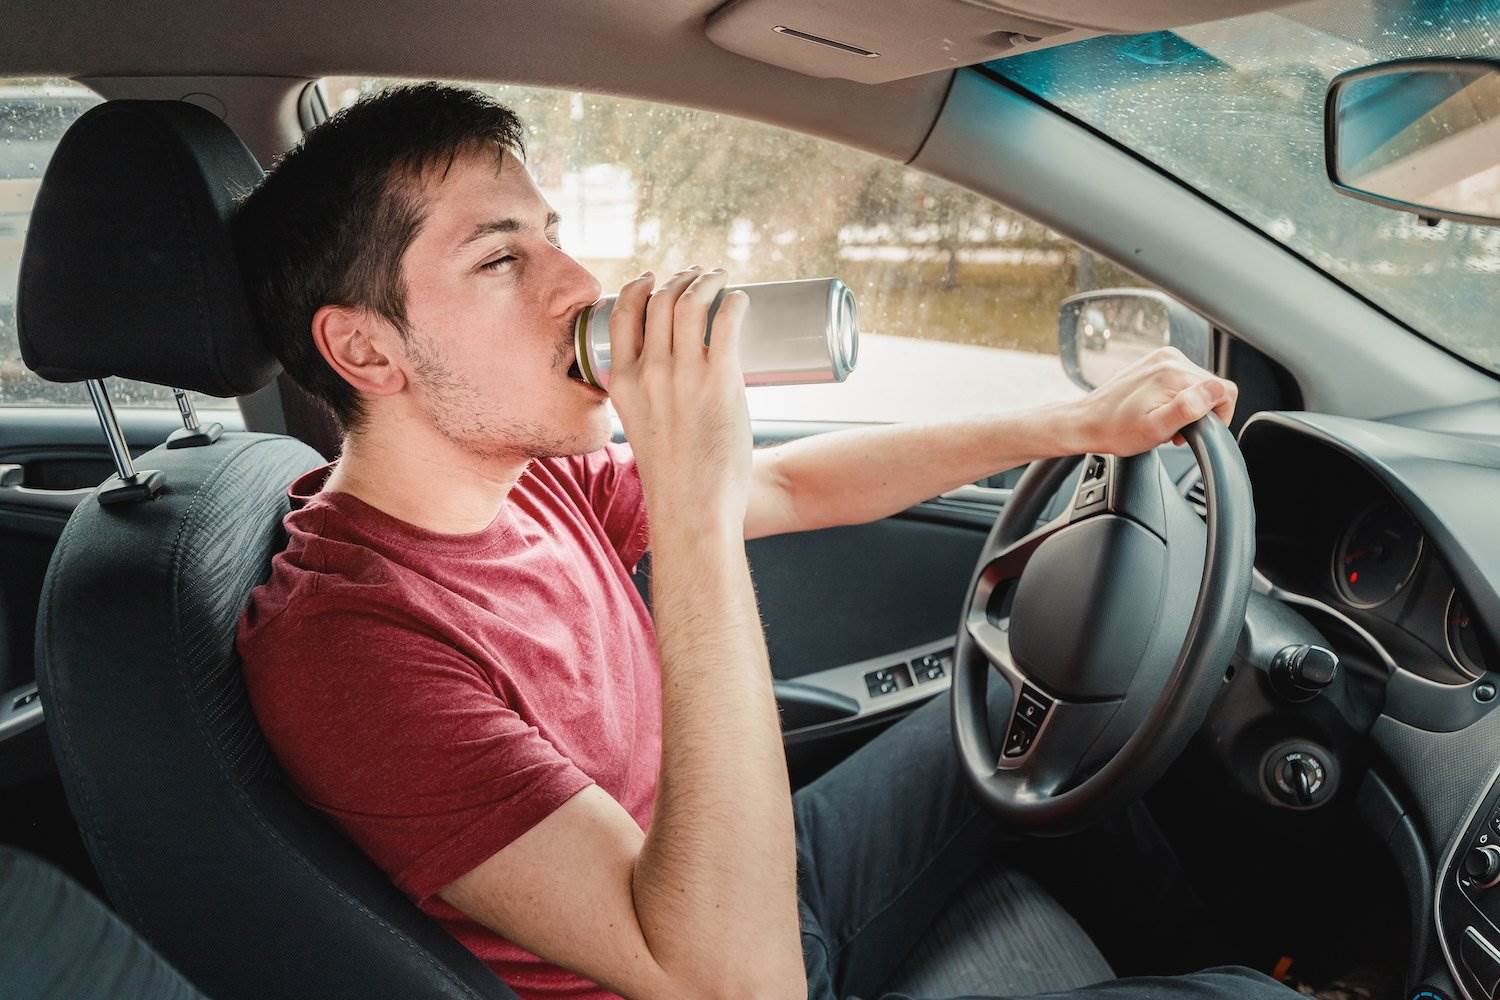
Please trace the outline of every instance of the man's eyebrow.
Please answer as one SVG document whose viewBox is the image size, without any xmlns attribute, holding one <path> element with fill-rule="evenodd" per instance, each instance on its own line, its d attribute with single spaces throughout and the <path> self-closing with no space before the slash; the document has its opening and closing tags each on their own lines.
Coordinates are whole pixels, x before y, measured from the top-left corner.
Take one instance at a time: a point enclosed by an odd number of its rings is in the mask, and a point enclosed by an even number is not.
<svg viewBox="0 0 1500 1000">
<path fill-rule="evenodd" d="M 513 233 L 521 231 L 525 226 L 519 219 L 509 217 L 479 223 L 470 234 L 455 248 L 461 250 L 478 240 L 490 235 L 500 233 Z M 560 224 L 560 215 L 555 211 L 549 211 L 543 228 L 549 230 Z"/>
</svg>

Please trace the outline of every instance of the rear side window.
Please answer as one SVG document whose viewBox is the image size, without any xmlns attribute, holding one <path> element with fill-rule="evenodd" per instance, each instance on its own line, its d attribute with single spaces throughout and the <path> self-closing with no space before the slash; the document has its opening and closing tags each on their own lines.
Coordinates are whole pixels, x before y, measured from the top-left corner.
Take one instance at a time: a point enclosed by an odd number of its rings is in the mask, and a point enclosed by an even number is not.
<svg viewBox="0 0 1500 1000">
<path fill-rule="evenodd" d="M 15 308 L 21 258 L 32 210 L 44 171 L 61 137 L 77 118 L 103 99 L 90 90 L 68 80 L 0 79 L 0 406 L 90 405 L 84 383 L 51 384 L 28 370 L 20 357 Z M 107 382 L 113 403 L 118 407 L 175 407 L 171 388 L 113 378 Z M 193 394 L 196 405 L 205 408 L 226 408 L 226 401 Z"/>
</svg>

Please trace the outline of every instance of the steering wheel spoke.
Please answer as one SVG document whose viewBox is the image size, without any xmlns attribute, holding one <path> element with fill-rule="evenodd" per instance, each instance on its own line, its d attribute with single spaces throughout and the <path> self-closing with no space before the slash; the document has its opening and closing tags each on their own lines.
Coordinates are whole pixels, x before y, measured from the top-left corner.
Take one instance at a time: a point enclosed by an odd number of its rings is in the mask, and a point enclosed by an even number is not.
<svg viewBox="0 0 1500 1000">
<path fill-rule="evenodd" d="M 964 771 L 982 801 L 1013 828 L 1061 832 L 1082 827 L 1143 792 L 1164 771 L 1205 717 L 1241 627 L 1253 555 L 1253 507 L 1242 460 L 1227 429 L 1212 416 L 1183 429 L 1203 472 L 1209 511 L 1206 525 L 1183 501 L 1154 451 L 1128 458 L 1088 455 L 1076 476 L 1077 458 L 1034 463 L 1017 486 L 981 551 L 959 624 L 951 692 L 955 746 Z M 1069 501 L 1062 514 L 1038 528 L 1037 518 L 1065 490 Z M 1005 679 L 1010 698 L 989 697 L 997 674 Z"/>
<path fill-rule="evenodd" d="M 971 617 L 966 629 L 975 646 L 1010 688 L 1009 709 L 992 736 L 999 737 L 994 766 L 995 772 L 1017 772 L 1034 794 L 1049 794 L 1051 790 L 1066 784 L 1079 773 L 1079 732 L 1086 726 L 1096 730 L 1112 711 L 1113 705 L 1076 704 L 1055 697 L 1027 676 L 1011 654 L 1007 621 L 996 623 Z M 1063 735 L 1064 739 L 1049 739 L 1054 733 Z"/>
<path fill-rule="evenodd" d="M 1059 707 L 1058 701 L 1030 682 L 1016 664 L 1010 650 L 1007 620 L 996 624 L 982 618 L 976 621 L 972 616 L 967 627 L 970 636 L 987 661 L 1005 680 L 1011 691 L 1010 708 L 1000 744 L 996 768 L 1002 770 L 1012 770 L 1022 766 L 1031 756 L 1053 715 L 1053 709 Z"/>
</svg>

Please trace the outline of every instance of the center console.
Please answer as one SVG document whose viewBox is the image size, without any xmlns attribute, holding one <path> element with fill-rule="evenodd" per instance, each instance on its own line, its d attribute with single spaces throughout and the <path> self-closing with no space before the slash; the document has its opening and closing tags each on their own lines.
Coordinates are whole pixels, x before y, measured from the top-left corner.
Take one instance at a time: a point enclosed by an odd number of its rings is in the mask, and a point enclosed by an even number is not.
<svg viewBox="0 0 1500 1000">
<path fill-rule="evenodd" d="M 1440 943 L 1451 970 L 1467 1000 L 1495 1000 L 1500 997 L 1500 781 L 1493 781 L 1489 791 L 1467 816 L 1461 836 L 1455 840 L 1443 862 L 1435 906 Z"/>
</svg>

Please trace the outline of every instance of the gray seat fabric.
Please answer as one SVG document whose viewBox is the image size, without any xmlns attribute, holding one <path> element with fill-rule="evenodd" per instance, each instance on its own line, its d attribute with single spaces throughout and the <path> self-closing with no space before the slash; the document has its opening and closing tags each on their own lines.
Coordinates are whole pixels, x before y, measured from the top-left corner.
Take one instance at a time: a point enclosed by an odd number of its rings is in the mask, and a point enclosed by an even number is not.
<svg viewBox="0 0 1500 1000">
<path fill-rule="evenodd" d="M 74 881 L 41 860 L 12 848 L 0 847 L 0 966 L 0 990 L 8 1000 L 204 1000 L 200 994 L 126 926 Z"/>
<path fill-rule="evenodd" d="M 1035 880 L 1022 872 L 994 867 L 979 874 L 955 895 L 940 918 L 934 923 L 884 987 L 886 992 L 904 993 L 914 997 L 1021 996 L 1070 989 L 1114 978 L 1112 969 L 1083 929 Z"/>
</svg>

